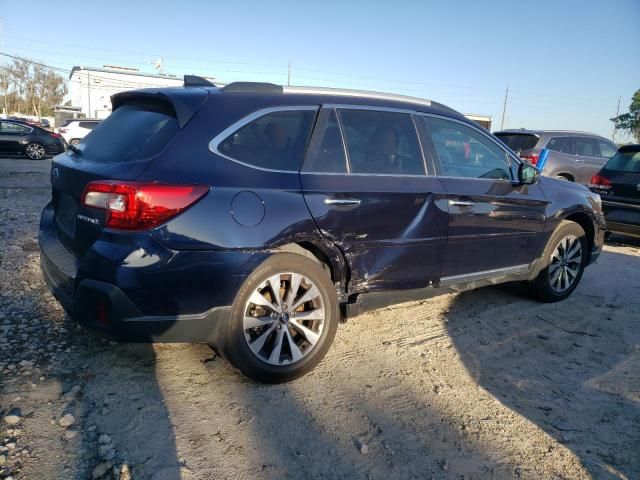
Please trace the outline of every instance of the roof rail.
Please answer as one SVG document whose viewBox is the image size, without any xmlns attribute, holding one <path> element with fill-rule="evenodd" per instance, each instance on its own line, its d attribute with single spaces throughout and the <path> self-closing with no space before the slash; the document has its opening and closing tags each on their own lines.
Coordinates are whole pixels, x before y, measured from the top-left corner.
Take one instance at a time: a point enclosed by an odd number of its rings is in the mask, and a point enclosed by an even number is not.
<svg viewBox="0 0 640 480">
<path fill-rule="evenodd" d="M 310 94 L 319 95 L 326 95 L 347 96 L 396 101 L 411 103 L 416 103 L 428 106 L 431 106 L 431 100 L 416 97 L 378 92 L 358 90 L 320 87 L 285 86 L 283 88 L 284 93 Z"/>
<path fill-rule="evenodd" d="M 226 93 L 262 93 L 283 94 L 283 86 L 270 83 L 254 82 L 233 82 L 224 86 L 221 90 Z"/>
<path fill-rule="evenodd" d="M 184 75 L 184 87 L 214 87 L 215 85 L 208 80 L 202 77 L 194 75 Z"/>
</svg>

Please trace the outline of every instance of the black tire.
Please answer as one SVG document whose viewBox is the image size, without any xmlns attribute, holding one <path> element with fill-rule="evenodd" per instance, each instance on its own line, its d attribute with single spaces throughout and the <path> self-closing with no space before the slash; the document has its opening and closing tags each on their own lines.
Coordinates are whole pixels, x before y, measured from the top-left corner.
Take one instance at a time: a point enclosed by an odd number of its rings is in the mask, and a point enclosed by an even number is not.
<svg viewBox="0 0 640 480">
<path fill-rule="evenodd" d="M 74 145 L 74 146 L 80 143 L 81 140 L 76 138 L 72 139 L 71 139 L 69 143 L 70 145 Z"/>
<path fill-rule="evenodd" d="M 290 381 L 303 375 L 310 371 L 322 360 L 333 341 L 340 318 L 338 301 L 334 285 L 329 275 L 320 264 L 300 255 L 287 253 L 281 253 L 269 258 L 256 268 L 242 286 L 236 296 L 227 326 L 222 348 L 222 352 L 232 365 L 254 380 L 265 383 L 280 383 Z M 249 346 L 245 333 L 244 319 L 249 299 L 268 279 L 281 274 L 284 279 L 289 272 L 303 276 L 318 288 L 324 313 L 324 322 L 318 338 L 313 345 L 307 344 L 304 336 L 300 335 L 294 327 L 293 321 L 305 323 L 294 317 L 300 313 L 291 312 L 291 323 L 281 324 L 284 320 L 279 317 L 270 324 L 278 329 L 269 334 L 275 337 L 281 329 L 286 329 L 289 333 L 285 332 L 288 346 L 293 334 L 306 348 L 311 347 L 300 360 L 282 365 L 275 365 L 260 357 Z M 256 327 L 258 332 L 266 332 L 269 328 L 266 323 L 264 327 Z M 292 361 L 294 353 L 290 353 L 291 358 L 284 361 Z M 277 354 L 279 362 L 283 354 Z M 282 303 L 286 306 L 284 293 Z M 266 340 L 263 349 L 268 348 Z"/>
<path fill-rule="evenodd" d="M 29 159 L 34 160 L 42 160 L 46 158 L 46 152 L 45 147 L 41 144 L 37 142 L 29 142 L 25 147 L 25 154 Z"/>
<path fill-rule="evenodd" d="M 588 243 L 584 229 L 577 223 L 570 221 L 562 221 L 551 236 L 543 253 L 542 260 L 545 267 L 541 270 L 536 279 L 530 282 L 531 292 L 536 299 L 543 302 L 554 302 L 562 300 L 568 297 L 575 289 L 578 285 L 580 281 L 587 263 L 588 253 Z M 571 284 L 564 290 L 560 292 L 553 287 L 550 272 L 552 265 L 552 256 L 558 247 L 561 241 L 571 236 L 575 237 L 579 241 L 581 248 L 581 255 L 579 265 L 576 264 L 577 268 L 577 272 Z"/>
</svg>

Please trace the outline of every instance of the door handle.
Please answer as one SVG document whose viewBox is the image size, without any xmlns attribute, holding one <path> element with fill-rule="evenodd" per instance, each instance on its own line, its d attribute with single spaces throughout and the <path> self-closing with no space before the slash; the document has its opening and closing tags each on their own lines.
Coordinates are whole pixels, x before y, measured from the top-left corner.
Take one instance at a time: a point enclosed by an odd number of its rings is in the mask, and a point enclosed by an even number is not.
<svg viewBox="0 0 640 480">
<path fill-rule="evenodd" d="M 450 206 L 469 207 L 473 206 L 475 202 L 469 201 L 453 200 L 449 200 L 448 202 Z"/>
<path fill-rule="evenodd" d="M 326 198 L 324 201 L 325 205 L 338 206 L 358 206 L 362 203 L 360 199 L 347 198 L 341 199 L 343 198 Z"/>
</svg>

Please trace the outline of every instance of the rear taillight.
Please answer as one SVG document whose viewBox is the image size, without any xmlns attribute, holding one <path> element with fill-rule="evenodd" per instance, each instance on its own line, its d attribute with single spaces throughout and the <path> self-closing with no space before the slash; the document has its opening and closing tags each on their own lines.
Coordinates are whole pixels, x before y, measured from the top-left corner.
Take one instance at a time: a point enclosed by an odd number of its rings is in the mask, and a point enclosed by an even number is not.
<svg viewBox="0 0 640 480">
<path fill-rule="evenodd" d="M 206 194 L 209 188 L 201 185 L 172 185 L 157 183 L 114 181 L 95 181 L 87 184 L 81 198 L 82 204 L 87 207 L 101 209 L 107 212 L 106 226 L 111 228 L 131 230 L 142 230 L 152 228 L 174 217 L 196 202 Z"/>
<path fill-rule="evenodd" d="M 522 159 L 534 166 L 536 166 L 539 158 L 540 157 L 536 154 L 521 154 L 520 157 Z"/>
<path fill-rule="evenodd" d="M 54 138 L 59 139 L 63 138 L 57 133 L 50 133 L 49 135 Z"/>
<path fill-rule="evenodd" d="M 590 187 L 593 188 L 603 190 L 608 190 L 612 188 L 612 181 L 600 174 L 596 174 L 591 178 Z"/>
</svg>

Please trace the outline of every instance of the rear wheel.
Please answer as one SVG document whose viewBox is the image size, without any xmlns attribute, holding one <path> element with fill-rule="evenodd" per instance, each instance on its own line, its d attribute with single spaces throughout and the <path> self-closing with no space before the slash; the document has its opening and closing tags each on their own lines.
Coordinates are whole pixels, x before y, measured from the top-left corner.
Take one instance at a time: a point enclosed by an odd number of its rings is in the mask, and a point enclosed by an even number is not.
<svg viewBox="0 0 640 480">
<path fill-rule="evenodd" d="M 339 320 L 339 312 L 336 292 L 330 276 L 318 263 L 297 254 L 279 254 L 270 258 L 260 265 L 245 282 L 236 297 L 227 331 L 227 337 L 223 350 L 229 361 L 246 375 L 258 381 L 268 383 L 278 383 L 292 380 L 303 375 L 315 367 L 325 355 L 333 340 Z"/>
<path fill-rule="evenodd" d="M 35 160 L 39 160 L 45 158 L 46 154 L 44 146 L 40 144 L 35 142 L 30 142 L 25 148 L 25 153 L 29 159 Z"/>
<path fill-rule="evenodd" d="M 74 145 L 74 146 L 80 143 L 80 139 L 74 138 L 75 139 L 71 139 L 69 143 L 70 145 Z"/>
<path fill-rule="evenodd" d="M 540 300 L 546 302 L 553 302 L 565 299 L 575 290 L 583 274 L 587 262 L 588 244 L 584 229 L 577 223 L 569 221 L 563 221 L 552 235 L 542 256 L 545 267 L 531 284 L 533 288 L 533 294 Z"/>
</svg>

